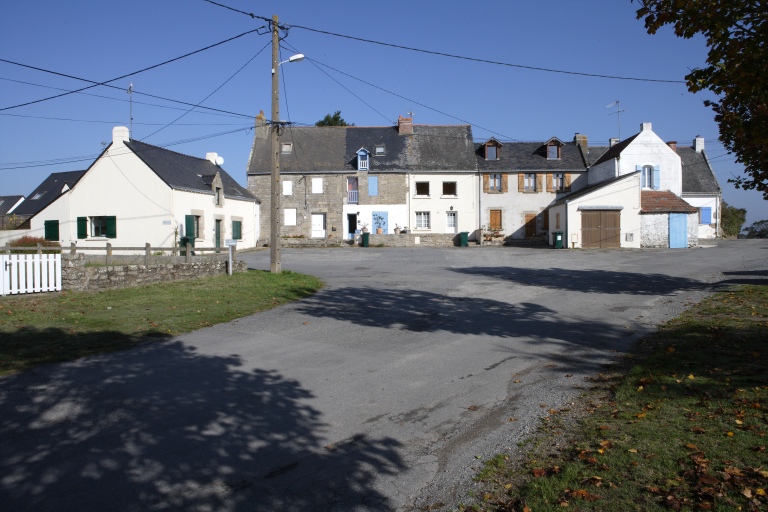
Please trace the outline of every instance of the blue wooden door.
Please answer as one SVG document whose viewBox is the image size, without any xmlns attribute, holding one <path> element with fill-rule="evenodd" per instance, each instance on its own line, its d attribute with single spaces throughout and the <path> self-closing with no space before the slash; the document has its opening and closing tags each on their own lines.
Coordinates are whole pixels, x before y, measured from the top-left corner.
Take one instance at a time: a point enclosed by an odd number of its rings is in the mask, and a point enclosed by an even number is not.
<svg viewBox="0 0 768 512">
<path fill-rule="evenodd" d="M 679 214 L 669 213 L 669 248 L 688 248 L 687 231 L 687 214 Z"/>
</svg>

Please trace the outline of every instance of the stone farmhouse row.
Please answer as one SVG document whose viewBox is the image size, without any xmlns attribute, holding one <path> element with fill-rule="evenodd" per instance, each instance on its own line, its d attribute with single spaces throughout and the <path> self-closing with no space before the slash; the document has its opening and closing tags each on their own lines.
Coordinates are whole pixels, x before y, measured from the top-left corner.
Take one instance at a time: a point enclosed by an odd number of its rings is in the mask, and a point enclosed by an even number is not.
<svg viewBox="0 0 768 512">
<path fill-rule="evenodd" d="M 577 134 L 568 142 L 555 137 L 541 142 L 474 141 L 470 125 L 414 125 L 411 118 L 400 117 L 395 127 L 287 127 L 282 134 L 280 152 L 282 205 L 281 235 L 293 237 L 350 239 L 364 229 L 389 234 L 406 230 L 412 234 L 433 235 L 469 232 L 475 241 L 485 234 L 515 240 L 535 239 L 570 247 L 688 247 L 720 234 L 721 191 L 705 151 L 703 138 L 697 136 L 690 147 L 662 141 L 651 129 L 651 123 L 643 123 L 640 132 L 623 141 L 612 140 L 610 146 L 590 146 L 586 135 Z M 271 130 L 262 112 L 256 119 L 256 128 L 247 170 L 248 188 L 241 187 L 222 167 L 222 159 L 214 152 L 201 159 L 131 139 L 127 127 L 114 127 L 112 141 L 86 170 L 51 173 L 29 196 L 0 196 L 0 213 L 19 228 L 0 232 L 0 245 L 26 234 L 85 248 L 105 247 L 107 242 L 119 247 L 172 247 L 182 241 L 205 247 L 221 247 L 226 240 L 237 240 L 238 250 L 256 247 L 269 240 L 269 204 L 271 176 Z"/>
</svg>

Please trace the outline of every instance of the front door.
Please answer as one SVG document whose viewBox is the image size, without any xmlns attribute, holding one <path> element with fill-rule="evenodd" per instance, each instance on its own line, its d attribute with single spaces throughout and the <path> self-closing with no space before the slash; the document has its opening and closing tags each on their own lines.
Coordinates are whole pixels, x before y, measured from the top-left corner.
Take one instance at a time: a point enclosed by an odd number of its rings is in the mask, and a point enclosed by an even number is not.
<svg viewBox="0 0 768 512">
<path fill-rule="evenodd" d="M 354 236 L 357 229 L 357 214 L 347 214 L 348 224 L 347 234 L 347 238 L 354 241 Z"/>
<path fill-rule="evenodd" d="M 325 238 L 326 234 L 325 220 L 326 218 L 325 214 L 311 214 L 311 238 Z"/>
<path fill-rule="evenodd" d="M 450 211 L 447 212 L 446 223 L 447 233 L 457 233 L 457 212 Z"/>
<path fill-rule="evenodd" d="M 537 232 L 536 220 L 537 214 L 531 214 L 525 213 L 525 238 L 531 238 L 536 236 Z"/>
<path fill-rule="evenodd" d="M 216 253 L 220 252 L 221 244 L 221 228 L 222 222 L 220 219 L 216 219 L 218 220 L 215 220 L 215 243 Z"/>
<path fill-rule="evenodd" d="M 673 249 L 676 248 L 688 248 L 687 231 L 687 214 L 681 214 L 669 213 L 669 248 Z"/>
</svg>

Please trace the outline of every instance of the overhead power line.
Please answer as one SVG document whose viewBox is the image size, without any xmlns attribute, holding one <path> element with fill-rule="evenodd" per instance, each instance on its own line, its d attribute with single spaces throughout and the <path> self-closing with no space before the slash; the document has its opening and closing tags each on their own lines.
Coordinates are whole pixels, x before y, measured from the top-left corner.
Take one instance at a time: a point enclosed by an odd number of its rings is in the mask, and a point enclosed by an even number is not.
<svg viewBox="0 0 768 512">
<path fill-rule="evenodd" d="M 474 57 L 470 57 L 431 50 L 428 50 L 380 41 L 342 34 L 300 25 L 294 25 L 286 24 L 279 27 L 285 30 L 295 28 L 346 39 L 415 52 L 462 60 L 515 68 L 546 72 L 607 79 L 660 83 L 685 84 L 685 80 L 671 80 L 621 76 L 562 70 L 517 64 Z M 202 0 L 215 5 L 257 19 L 271 21 L 267 18 L 227 6 L 211 0 Z"/>
<path fill-rule="evenodd" d="M 44 72 L 47 72 L 93 84 L 76 90 L 69 91 L 56 95 L 15 105 L 8 107 L 0 108 L 0 112 L 42 102 L 76 93 L 99 86 L 103 86 L 115 81 L 148 71 L 182 59 L 232 41 L 249 34 L 254 33 L 258 33 L 263 27 L 256 29 L 244 32 L 238 35 L 208 46 L 165 61 L 106 81 L 98 82 L 79 78 L 61 73 L 54 72 L 33 66 L 20 63 L 0 58 L 0 62 L 16 65 Z"/>
</svg>

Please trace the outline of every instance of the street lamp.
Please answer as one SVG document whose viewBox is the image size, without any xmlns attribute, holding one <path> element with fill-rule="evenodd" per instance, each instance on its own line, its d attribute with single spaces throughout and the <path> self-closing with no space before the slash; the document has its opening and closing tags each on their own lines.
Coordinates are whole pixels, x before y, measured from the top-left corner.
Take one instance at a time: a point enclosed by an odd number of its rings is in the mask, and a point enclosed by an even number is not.
<svg viewBox="0 0 768 512">
<path fill-rule="evenodd" d="M 278 17 L 274 14 L 272 25 L 272 105 L 271 119 L 272 129 L 271 135 L 272 165 L 271 186 L 270 269 L 272 273 L 281 274 L 280 248 L 281 202 L 280 177 L 280 139 L 279 130 L 280 126 L 279 115 L 279 66 L 287 62 L 297 62 L 304 59 L 304 54 L 293 55 L 286 61 L 279 62 L 279 50 Z"/>
</svg>

